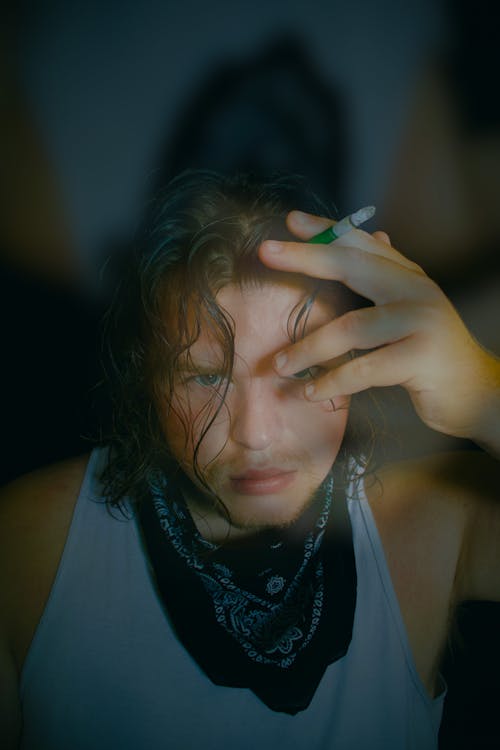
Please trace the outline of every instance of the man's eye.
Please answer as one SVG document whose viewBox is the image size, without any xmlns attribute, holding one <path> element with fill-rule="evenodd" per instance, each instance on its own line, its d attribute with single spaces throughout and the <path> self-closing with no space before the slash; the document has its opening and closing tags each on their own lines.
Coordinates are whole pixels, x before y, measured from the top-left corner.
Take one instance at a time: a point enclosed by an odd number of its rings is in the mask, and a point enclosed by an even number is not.
<svg viewBox="0 0 500 750">
<path fill-rule="evenodd" d="M 300 381 L 304 380 L 313 379 L 318 376 L 322 372 L 322 368 L 318 366 L 312 366 L 314 367 L 307 368 L 291 375 L 289 379 Z"/>
<path fill-rule="evenodd" d="M 214 373 L 207 373 L 198 375 L 193 378 L 194 382 L 203 387 L 217 388 L 221 386 L 225 378 L 222 375 Z"/>
</svg>

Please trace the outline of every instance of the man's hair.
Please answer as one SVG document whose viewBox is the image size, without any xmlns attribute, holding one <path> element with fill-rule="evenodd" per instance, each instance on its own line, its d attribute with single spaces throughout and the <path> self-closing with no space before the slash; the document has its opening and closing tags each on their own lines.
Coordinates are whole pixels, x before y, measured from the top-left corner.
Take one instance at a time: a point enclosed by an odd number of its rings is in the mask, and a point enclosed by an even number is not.
<svg viewBox="0 0 500 750">
<path fill-rule="evenodd" d="M 169 448 L 161 427 L 159 410 L 171 408 L 174 383 L 181 355 L 189 357 L 189 349 L 204 328 L 217 341 L 223 354 L 223 372 L 230 377 L 234 355 L 234 323 L 217 302 L 216 295 L 226 284 L 259 285 L 277 276 L 258 259 L 258 247 L 267 238 L 297 240 L 287 231 L 285 217 L 294 208 L 317 214 L 329 215 L 333 210 L 314 196 L 301 177 L 277 175 L 268 182 L 257 181 L 248 175 L 226 176 L 207 170 L 188 170 L 173 180 L 152 200 L 146 218 L 128 257 L 105 320 L 104 337 L 105 370 L 113 406 L 113 426 L 106 440 L 110 448 L 108 464 L 103 474 L 105 495 L 110 506 L 120 507 L 124 497 L 139 502 L 148 491 L 148 477 L 153 469 L 172 475 L 180 468 Z M 348 466 L 350 456 L 361 460 L 369 451 L 351 417 L 339 458 Z M 303 336 L 314 295 L 314 291 L 290 314 L 288 331 L 291 342 Z M 338 282 L 317 282 L 331 288 L 336 309 L 341 313 L 367 303 Z M 203 484 L 203 473 L 197 463 L 198 448 L 224 403 L 224 391 L 215 411 L 207 407 L 195 418 L 201 422 L 201 434 L 195 447 L 193 471 Z"/>
</svg>

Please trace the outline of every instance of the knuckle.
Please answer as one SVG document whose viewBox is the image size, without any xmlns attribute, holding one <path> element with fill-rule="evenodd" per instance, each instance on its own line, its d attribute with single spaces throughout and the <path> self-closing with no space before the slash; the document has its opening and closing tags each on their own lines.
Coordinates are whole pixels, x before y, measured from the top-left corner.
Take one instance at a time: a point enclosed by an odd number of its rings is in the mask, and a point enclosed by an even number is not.
<svg viewBox="0 0 500 750">
<path fill-rule="evenodd" d="M 428 304 L 424 306 L 424 316 L 425 326 L 428 331 L 436 334 L 441 330 L 449 329 L 449 325 L 450 319 L 447 308 L 445 306 L 437 304 Z"/>
<path fill-rule="evenodd" d="M 297 342 L 294 346 L 292 351 L 294 358 L 298 359 L 303 360 L 307 359 L 311 354 L 314 348 L 316 337 L 312 334 L 310 334 L 304 338 L 298 338 Z"/>
<path fill-rule="evenodd" d="M 349 277 L 350 257 L 351 250 L 344 247 L 342 248 L 342 252 L 340 252 L 339 248 L 329 247 L 326 257 L 326 261 L 332 278 L 343 283 L 347 282 Z"/>
<path fill-rule="evenodd" d="M 425 295 L 430 301 L 434 301 L 443 297 L 443 293 L 441 289 L 438 284 L 424 273 L 419 281 L 420 281 L 421 288 Z"/>
<path fill-rule="evenodd" d="M 420 276 L 424 276 L 426 277 L 427 275 L 422 267 L 417 263 L 413 261 L 407 261 L 409 270 L 413 271 L 415 273 Z"/>
<path fill-rule="evenodd" d="M 340 318 L 338 320 L 338 326 L 343 335 L 350 339 L 354 338 L 357 339 L 360 328 L 363 323 L 364 316 L 362 310 L 354 310 L 345 314 Z"/>
<path fill-rule="evenodd" d="M 372 371 L 372 365 L 369 357 L 365 356 L 355 358 L 350 365 L 354 376 L 357 380 L 363 381 L 369 378 Z"/>
</svg>

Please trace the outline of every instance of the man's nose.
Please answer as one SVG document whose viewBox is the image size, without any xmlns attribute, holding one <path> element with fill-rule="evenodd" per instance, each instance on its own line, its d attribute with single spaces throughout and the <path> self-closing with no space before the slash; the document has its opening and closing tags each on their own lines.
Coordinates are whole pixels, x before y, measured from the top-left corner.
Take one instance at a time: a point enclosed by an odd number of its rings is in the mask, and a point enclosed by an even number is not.
<svg viewBox="0 0 500 750">
<path fill-rule="evenodd" d="M 279 395 L 273 391 L 271 386 L 262 379 L 254 379 L 239 390 L 231 409 L 231 436 L 234 441 L 250 450 L 264 450 L 272 444 L 281 430 L 281 420 L 279 414 Z"/>
</svg>

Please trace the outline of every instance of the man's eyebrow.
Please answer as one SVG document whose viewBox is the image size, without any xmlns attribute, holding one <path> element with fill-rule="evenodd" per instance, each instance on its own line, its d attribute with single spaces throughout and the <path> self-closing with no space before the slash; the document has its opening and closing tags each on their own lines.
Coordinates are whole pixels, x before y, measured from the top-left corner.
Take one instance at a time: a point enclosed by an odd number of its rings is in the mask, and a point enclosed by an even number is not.
<svg viewBox="0 0 500 750">
<path fill-rule="evenodd" d="M 196 373 L 201 372 L 212 372 L 221 369 L 222 365 L 220 361 L 213 359 L 202 359 L 196 360 L 191 357 L 182 356 L 178 362 L 178 369 L 183 372 L 192 372 Z"/>
</svg>

